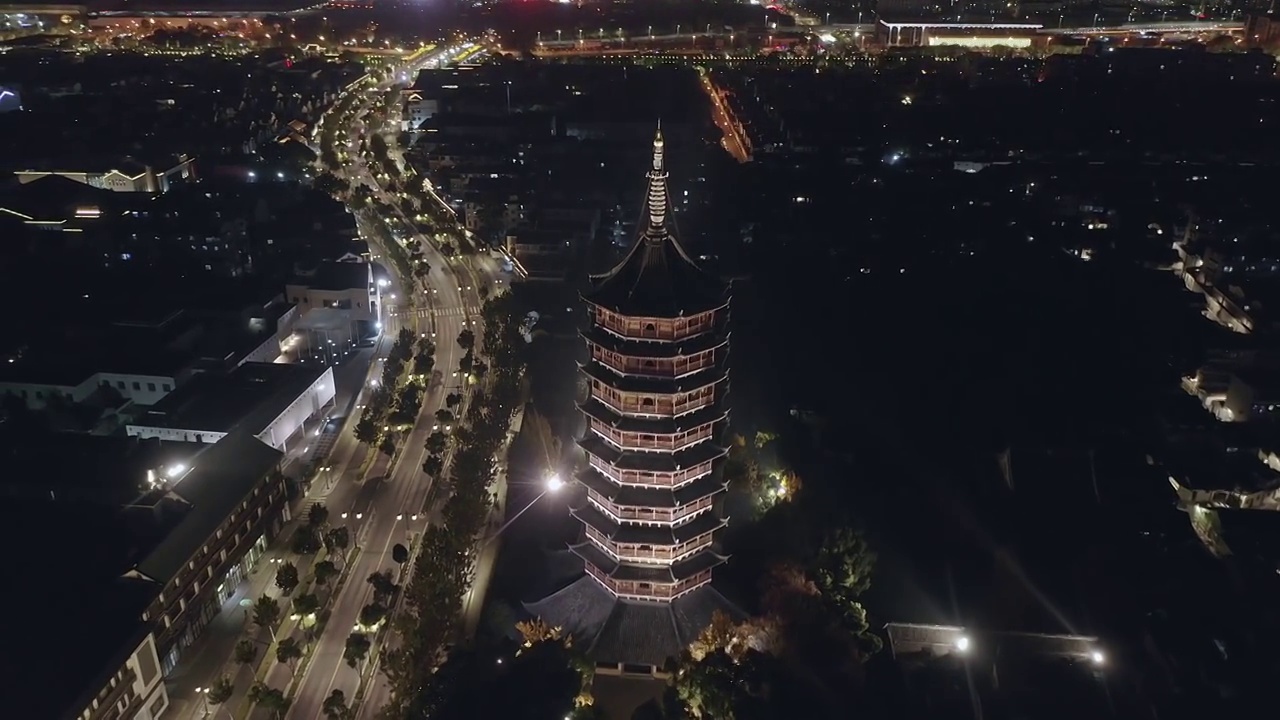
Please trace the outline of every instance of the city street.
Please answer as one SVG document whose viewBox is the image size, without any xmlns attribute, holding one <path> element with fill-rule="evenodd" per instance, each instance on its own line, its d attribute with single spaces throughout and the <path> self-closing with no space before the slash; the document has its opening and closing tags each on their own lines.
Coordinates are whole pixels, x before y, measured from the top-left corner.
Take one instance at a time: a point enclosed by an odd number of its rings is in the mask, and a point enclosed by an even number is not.
<svg viewBox="0 0 1280 720">
<path fill-rule="evenodd" d="M 714 84 L 705 69 L 699 69 L 700 83 L 711 101 L 713 120 L 723 133 L 721 144 L 738 162 L 745 163 L 751 161 L 750 144 L 744 129 L 730 108 L 724 90 Z"/>
<path fill-rule="evenodd" d="M 445 405 L 445 397 L 460 388 L 455 372 L 462 353 L 456 339 L 464 327 L 476 327 L 483 302 L 476 283 L 485 282 L 495 290 L 502 281 L 499 265 L 493 261 L 475 263 L 446 260 L 425 237 L 418 235 L 431 270 L 424 283 L 427 290 L 419 293 L 416 282 L 393 276 L 384 291 L 383 335 L 372 351 L 364 351 L 335 370 L 338 396 L 334 413 L 336 422 L 324 429 L 308 456 L 324 462 L 318 453 L 328 446 L 327 470 L 316 477 L 301 508 L 320 501 L 329 509 L 331 526 L 347 525 L 359 551 L 346 584 L 330 606 L 331 616 L 301 677 L 294 680 L 287 664 L 272 664 L 263 681 L 293 696 L 288 718 L 321 718 L 323 701 L 333 689 L 342 689 L 349 701 L 357 696 L 361 671 L 375 660 L 376 646 L 364 666 L 353 670 L 343 659 L 346 640 L 374 591 L 365 579 L 374 572 L 395 569 L 391 550 L 398 542 L 406 545 L 426 527 L 431 481 L 420 469 L 426 457 L 425 439 L 437 427 L 435 413 Z M 205 717 L 212 709 L 201 698 L 198 688 L 208 688 L 216 678 L 228 673 L 235 682 L 235 694 L 220 707 L 224 712 L 241 706 L 253 679 L 248 667 L 229 668 L 233 645 L 244 635 L 247 611 L 241 602 L 280 594 L 273 582 L 277 561 L 289 554 L 281 547 L 289 535 L 286 530 L 211 625 L 207 639 L 171 677 L 172 716 L 184 720 Z M 416 422 L 392 460 L 355 440 L 354 431 L 368 391 L 381 375 L 383 363 L 401 327 L 436 341 L 436 366 Z M 364 160 L 353 155 L 342 176 L 370 187 L 381 203 L 376 208 L 355 213 L 363 235 L 371 239 L 373 253 L 386 257 L 371 226 L 395 215 L 407 222 L 390 196 L 370 174 Z M 472 51 L 447 46 L 421 53 L 392 77 L 411 82 L 421 68 L 437 66 Z M 398 91 L 398 87 L 386 82 L 361 90 L 363 106 L 350 114 L 353 129 L 336 134 L 342 139 L 354 135 L 356 124 L 379 94 Z M 398 118 L 388 118 L 388 127 L 398 127 Z M 411 310 L 409 300 L 418 292 Z M 373 702 L 386 701 L 385 693 Z"/>
<path fill-rule="evenodd" d="M 355 627 L 361 608 L 372 600 L 373 588 L 365 580 L 372 573 L 395 568 L 390 552 L 396 543 L 410 544 L 411 537 L 421 533 L 429 519 L 431 479 L 420 471 L 426 457 L 425 440 L 436 427 L 435 413 L 445 406 L 445 396 L 459 388 L 456 369 L 463 352 L 455 340 L 465 327 L 476 328 L 481 301 L 473 272 L 446 260 L 428 239 L 413 231 L 431 268 L 412 311 L 408 311 L 413 285 L 393 288 L 397 299 L 386 320 L 389 338 L 405 327 L 436 342 L 436 373 L 426 394 L 417 423 L 401 442 L 401 448 L 388 472 L 371 469 L 349 502 L 330 501 L 331 513 L 346 512 L 361 550 L 350 580 L 336 600 L 329 624 L 317 642 L 311 663 L 298 684 L 287 718 L 308 719 L 321 716 L 323 702 L 334 689 L 341 690 L 350 701 L 358 695 L 361 672 L 376 661 L 377 643 L 364 664 L 352 669 L 343 658 L 347 636 Z M 373 191 L 380 209 L 400 218 L 407 228 L 414 227 L 391 196 L 370 173 L 364 159 L 353 153 L 346 170 L 348 180 L 365 184 Z M 445 46 L 418 58 L 408 68 L 391 76 L 411 81 L 422 67 L 436 66 L 456 56 L 456 48 Z M 368 107 L 379 93 L 396 91 L 396 87 L 385 83 L 368 91 L 364 106 L 352 112 L 353 118 L 368 117 Z M 354 120 L 349 130 L 337 133 L 353 150 L 362 120 Z M 362 713 L 374 712 L 387 697 L 368 697 L 362 706 Z M 386 121 L 386 128 L 399 127 L 398 108 Z M 280 685 L 288 681 L 288 669 L 277 667 Z M 383 221 L 364 213 L 366 223 Z M 375 675 L 372 682 L 383 686 L 381 675 Z M 386 131 L 394 143 L 394 131 Z"/>
</svg>

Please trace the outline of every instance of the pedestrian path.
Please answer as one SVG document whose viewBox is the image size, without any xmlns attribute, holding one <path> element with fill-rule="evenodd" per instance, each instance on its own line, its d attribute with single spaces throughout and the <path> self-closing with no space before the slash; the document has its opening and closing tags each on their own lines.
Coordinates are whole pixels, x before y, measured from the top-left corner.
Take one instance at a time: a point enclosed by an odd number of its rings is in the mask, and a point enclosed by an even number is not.
<svg viewBox="0 0 1280 720">
<path fill-rule="evenodd" d="M 478 316 L 482 309 L 478 306 L 472 306 L 466 307 L 456 306 L 454 307 L 432 308 L 419 308 L 409 311 L 397 311 L 389 313 L 391 317 L 408 317 L 429 318 L 433 313 L 438 317 L 451 317 Z"/>
</svg>

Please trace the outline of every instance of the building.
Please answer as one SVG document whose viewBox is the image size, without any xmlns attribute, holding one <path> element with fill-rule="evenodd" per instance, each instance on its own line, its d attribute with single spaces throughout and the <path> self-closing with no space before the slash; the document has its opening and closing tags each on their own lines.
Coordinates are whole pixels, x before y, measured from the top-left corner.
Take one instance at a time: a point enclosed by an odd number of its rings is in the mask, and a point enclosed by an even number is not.
<svg viewBox="0 0 1280 720">
<path fill-rule="evenodd" d="M 325 410 L 332 407 L 335 389 L 332 368 L 315 364 L 243 363 L 228 374 L 203 373 L 153 407 L 126 428 L 127 436 L 196 443 L 217 443 L 233 432 L 247 432 L 269 446 L 283 452 L 289 450 L 289 441 L 303 431 L 307 421 L 322 416 Z"/>
<path fill-rule="evenodd" d="M 153 164 L 130 158 L 101 163 L 89 168 L 79 169 L 32 169 L 16 171 L 15 174 L 21 184 L 29 183 L 49 176 L 61 176 L 97 188 L 118 192 L 162 193 L 178 182 L 193 182 L 197 180 L 194 158 L 183 154 L 159 164 L 159 169 Z"/>
<path fill-rule="evenodd" d="M 151 581 L 161 588 L 141 619 L 156 623 L 156 647 L 165 674 L 176 666 L 183 651 L 197 640 L 262 554 L 269 542 L 289 518 L 285 480 L 278 470 L 283 454 L 247 433 L 235 433 L 200 451 L 188 464 L 165 467 L 160 484 L 169 490 L 151 506 L 138 509 L 160 516 L 177 512 L 181 518 L 165 537 L 128 572 L 125 577 Z"/>
<path fill-rule="evenodd" d="M 433 117 L 440 112 L 439 99 L 425 97 L 423 91 L 419 89 L 408 89 L 403 92 L 404 110 L 401 131 L 411 131 L 418 130 L 424 122 Z"/>
<path fill-rule="evenodd" d="M 887 657 L 882 657 L 876 690 L 895 718 L 921 718 L 1002 716 L 1011 717 L 1139 717 L 1147 713 L 1130 711 L 1127 695 L 1108 681 L 1109 652 L 1095 636 L 1012 632 L 954 626 L 894 622 L 885 627 Z"/>
<path fill-rule="evenodd" d="M 372 264 L 356 260 L 348 261 L 323 261 L 314 267 L 301 271 L 285 286 L 286 300 L 299 307 L 301 315 L 297 329 L 307 335 L 309 347 L 314 348 L 332 343 L 342 346 L 354 344 L 360 339 L 377 334 L 381 301 L 379 284 L 375 282 Z M 323 322 L 317 323 L 309 314 L 320 309 Z M 315 326 L 320 330 L 307 330 Z"/>
<path fill-rule="evenodd" d="M 507 231 L 504 249 L 508 257 L 512 258 L 515 271 L 522 279 L 563 279 L 568 270 L 575 251 L 591 241 L 599 231 L 601 215 L 598 209 L 562 208 L 546 208 L 536 212 L 530 220 Z"/>
<path fill-rule="evenodd" d="M 989 48 L 998 46 L 1023 49 L 1031 47 L 1038 31 L 1043 27 L 1040 23 L 1022 22 L 924 21 L 890 21 L 882 18 L 876 25 L 876 39 L 879 44 L 889 47 L 904 46 L 959 46 L 977 49 Z"/>
<path fill-rule="evenodd" d="M 583 296 L 590 318 L 584 334 L 588 355 L 582 369 L 588 390 L 581 407 L 587 430 L 579 444 L 586 458 L 578 478 L 585 491 L 572 512 L 584 527 L 583 539 L 571 548 L 582 560 L 586 576 L 527 609 L 581 637 L 593 637 L 591 651 L 602 671 L 652 673 L 694 639 L 716 609 L 728 603 L 709 586 L 713 568 L 727 559 L 716 550 L 716 534 L 725 524 L 715 500 L 726 488 L 721 465 L 728 451 L 717 442 L 726 421 L 729 285 L 698 268 L 678 240 L 665 167 L 663 138 L 660 131 L 654 143 L 639 237 L 625 257 Z"/>
</svg>

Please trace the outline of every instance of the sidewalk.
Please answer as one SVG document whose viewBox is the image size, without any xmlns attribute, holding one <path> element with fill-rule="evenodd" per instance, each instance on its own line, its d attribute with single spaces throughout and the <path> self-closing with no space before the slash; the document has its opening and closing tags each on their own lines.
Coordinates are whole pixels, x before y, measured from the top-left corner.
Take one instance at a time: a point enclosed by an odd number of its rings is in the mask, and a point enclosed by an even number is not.
<svg viewBox="0 0 1280 720">
<path fill-rule="evenodd" d="M 278 551 L 269 551 L 260 559 L 258 568 L 238 586 L 233 596 L 223 604 L 219 613 L 210 623 L 199 641 L 188 650 L 185 658 L 165 680 L 171 704 L 167 717 L 184 719 L 204 717 L 204 699 L 195 692 L 196 687 L 204 687 L 198 683 L 211 683 L 219 674 L 230 658 L 237 642 L 245 636 L 245 629 L 248 624 L 251 608 L 239 606 L 241 600 L 255 600 L 274 585 L 274 564 L 269 560 L 282 554 Z M 233 707 L 248 689 L 245 683 L 237 683 L 236 692 L 226 705 Z"/>
<path fill-rule="evenodd" d="M 294 528 L 306 520 L 306 512 L 313 502 L 324 501 L 333 488 L 320 481 L 290 505 L 291 520 L 286 523 L 248 577 L 241 582 L 230 599 L 225 602 L 196 643 L 189 647 L 180 663 L 165 679 L 171 705 L 165 717 L 187 720 L 205 717 L 205 700 L 194 690 L 198 687 L 206 687 L 219 677 L 230 661 L 236 642 L 245 637 L 251 608 L 239 606 L 241 600 L 254 600 L 273 590 L 277 565 L 271 562 L 272 558 L 292 559 L 302 571 L 307 565 L 306 559 L 293 557 L 287 547 Z M 383 349 L 384 336 L 374 347 L 367 365 L 363 359 L 349 361 L 342 374 L 352 377 L 336 395 L 334 412 L 343 408 L 347 418 L 370 376 L 380 368 L 374 360 Z M 242 666 L 235 671 L 235 693 L 223 706 L 207 708 L 209 714 L 237 707 L 251 685 L 252 671 Z M 291 461 L 287 470 L 296 470 L 306 458 L 319 459 L 316 446 Z M 331 430 L 336 437 L 348 428 L 344 421 Z M 359 365 L 365 365 L 364 372 L 358 372 Z M 334 486 L 343 480 L 335 478 Z M 314 432 L 314 425 L 307 431 Z"/>
</svg>

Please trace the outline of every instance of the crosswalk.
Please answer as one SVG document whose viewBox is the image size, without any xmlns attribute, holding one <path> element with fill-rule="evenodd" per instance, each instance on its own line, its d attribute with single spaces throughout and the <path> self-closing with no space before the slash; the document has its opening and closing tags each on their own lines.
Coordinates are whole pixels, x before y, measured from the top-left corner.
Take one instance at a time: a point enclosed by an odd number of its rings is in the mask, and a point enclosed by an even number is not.
<svg viewBox="0 0 1280 720">
<path fill-rule="evenodd" d="M 481 311 L 479 306 L 464 307 L 457 306 L 453 307 L 434 308 L 419 308 L 412 310 L 397 310 L 388 314 L 392 317 L 411 317 L 426 318 L 431 317 L 433 313 L 437 317 L 456 317 L 473 316 L 478 317 Z"/>
</svg>

